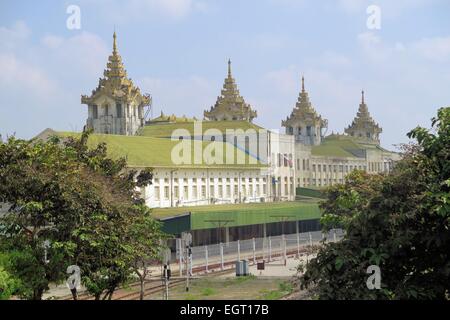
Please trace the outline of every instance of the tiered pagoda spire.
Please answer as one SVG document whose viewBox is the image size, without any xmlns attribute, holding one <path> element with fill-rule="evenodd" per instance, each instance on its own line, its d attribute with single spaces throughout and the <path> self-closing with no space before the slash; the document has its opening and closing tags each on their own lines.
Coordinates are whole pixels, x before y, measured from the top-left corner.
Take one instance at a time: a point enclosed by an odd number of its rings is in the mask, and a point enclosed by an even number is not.
<svg viewBox="0 0 450 320">
<path fill-rule="evenodd" d="M 92 128 L 96 133 L 134 135 L 145 123 L 144 107 L 151 105 L 151 96 L 142 94 L 139 88 L 133 84 L 132 80 L 127 77 L 127 73 L 123 64 L 117 48 L 117 36 L 114 31 L 113 38 L 113 46 L 112 53 L 108 58 L 107 66 L 103 74 L 104 77 L 99 79 L 98 85 L 92 92 L 90 96 L 84 95 L 81 96 L 81 103 L 88 105 L 88 116 L 86 128 Z"/>
<path fill-rule="evenodd" d="M 295 106 L 289 117 L 282 121 L 282 126 L 286 128 L 286 134 L 295 135 L 297 140 L 307 144 L 315 145 L 320 144 L 322 133 L 322 129 L 327 127 L 328 122 L 319 115 L 311 104 L 308 93 L 305 89 L 305 80 L 302 75 L 302 79 L 301 91 Z"/>
<path fill-rule="evenodd" d="M 357 114 L 352 123 L 349 127 L 345 129 L 345 133 L 355 137 L 362 138 L 379 143 L 379 136 L 383 129 L 374 121 L 369 112 L 367 106 L 365 102 L 365 94 L 362 90 L 361 102 Z"/>
<path fill-rule="evenodd" d="M 204 111 L 204 117 L 208 120 L 243 120 L 251 122 L 255 118 L 257 117 L 257 113 L 249 104 L 248 105 L 240 94 L 235 80 L 232 75 L 231 66 L 231 59 L 228 62 L 228 75 L 224 82 L 223 88 L 221 91 L 221 96 L 218 97 L 214 106 L 208 111 Z"/>
<path fill-rule="evenodd" d="M 122 102 L 128 103 L 133 100 L 137 100 L 138 105 L 147 106 L 150 104 L 150 97 L 147 95 L 142 95 L 139 88 L 134 85 L 131 79 L 127 78 L 127 73 L 123 64 L 122 59 L 117 50 L 117 36 L 114 31 L 113 38 L 113 50 L 111 55 L 109 56 L 107 66 L 103 73 L 104 77 L 99 79 L 99 83 L 96 89 L 92 91 L 91 96 L 82 95 L 81 100 L 82 104 L 92 104 L 97 97 L 103 94 L 110 96 L 114 99 L 118 99 Z"/>
</svg>

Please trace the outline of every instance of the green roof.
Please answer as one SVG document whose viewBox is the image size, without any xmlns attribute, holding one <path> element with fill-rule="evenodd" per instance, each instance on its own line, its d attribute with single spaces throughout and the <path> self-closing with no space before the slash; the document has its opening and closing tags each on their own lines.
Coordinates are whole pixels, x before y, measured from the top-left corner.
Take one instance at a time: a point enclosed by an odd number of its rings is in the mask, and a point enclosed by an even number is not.
<svg viewBox="0 0 450 320">
<path fill-rule="evenodd" d="M 321 156 L 338 157 L 353 157 L 360 158 L 364 156 L 365 150 L 372 149 L 382 149 L 375 144 L 367 143 L 360 141 L 356 138 L 348 136 L 340 135 L 330 135 L 323 140 L 321 144 L 317 146 L 313 146 L 311 151 L 313 155 Z"/>
<path fill-rule="evenodd" d="M 293 202 L 258 203 L 246 204 L 213 205 L 189 207 L 153 209 L 153 216 L 158 219 L 178 216 L 187 213 L 191 213 L 191 230 L 218 228 L 218 220 L 229 220 L 225 226 L 231 227 L 234 226 L 251 225 L 276 222 L 285 221 L 292 221 L 316 219 L 320 218 L 321 214 L 317 201 L 297 201 Z"/>
<path fill-rule="evenodd" d="M 155 123 L 146 125 L 141 132 L 141 135 L 144 136 L 159 137 L 170 138 L 176 129 L 183 129 L 187 130 L 194 137 L 194 122 L 178 122 L 176 123 Z M 224 134 L 226 134 L 226 130 L 229 129 L 233 130 L 240 129 L 245 131 L 249 129 L 253 129 L 258 130 L 262 128 L 252 123 L 245 121 L 201 121 L 202 131 L 203 135 L 207 129 L 216 129 L 220 130 Z"/>
<path fill-rule="evenodd" d="M 179 141 L 172 141 L 169 139 L 139 136 L 131 136 L 104 134 L 93 134 L 89 137 L 88 146 L 93 147 L 103 142 L 107 144 L 108 154 L 111 158 L 115 159 L 126 156 L 129 167 L 179 167 L 184 168 L 197 167 L 220 168 L 225 166 L 229 168 L 262 168 L 264 166 L 254 158 L 233 146 L 234 152 L 234 163 L 225 163 L 226 158 L 225 147 L 226 143 L 216 142 L 218 148 L 223 150 L 223 160 L 224 164 L 209 164 L 204 161 L 202 156 L 201 164 L 179 165 L 172 162 L 171 155 L 173 147 L 180 143 Z M 79 136 L 79 133 L 65 132 L 57 132 L 56 134 L 60 136 Z M 195 143 L 191 143 L 191 160 L 194 161 L 193 151 Z M 202 142 L 203 150 L 212 142 Z M 237 163 L 237 159 L 246 159 L 244 164 Z M 252 158 L 252 163 L 249 162 Z"/>
</svg>

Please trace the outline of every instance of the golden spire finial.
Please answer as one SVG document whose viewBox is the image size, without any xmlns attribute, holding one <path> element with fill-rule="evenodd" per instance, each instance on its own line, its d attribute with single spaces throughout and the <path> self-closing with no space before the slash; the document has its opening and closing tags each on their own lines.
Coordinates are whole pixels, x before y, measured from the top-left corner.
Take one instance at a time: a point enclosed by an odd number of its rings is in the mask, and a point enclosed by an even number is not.
<svg viewBox="0 0 450 320">
<path fill-rule="evenodd" d="M 114 30 L 113 37 L 113 53 L 117 53 L 117 45 L 116 41 L 117 35 L 116 37 L 116 33 Z"/>
<path fill-rule="evenodd" d="M 228 76 L 231 77 L 231 59 L 229 59 L 228 62 Z"/>
<path fill-rule="evenodd" d="M 302 92 L 304 93 L 305 92 L 304 77 L 303 75 L 302 77 Z"/>
<path fill-rule="evenodd" d="M 362 91 L 362 104 L 366 103 L 365 102 L 364 95 L 365 94 L 363 89 Z"/>
</svg>

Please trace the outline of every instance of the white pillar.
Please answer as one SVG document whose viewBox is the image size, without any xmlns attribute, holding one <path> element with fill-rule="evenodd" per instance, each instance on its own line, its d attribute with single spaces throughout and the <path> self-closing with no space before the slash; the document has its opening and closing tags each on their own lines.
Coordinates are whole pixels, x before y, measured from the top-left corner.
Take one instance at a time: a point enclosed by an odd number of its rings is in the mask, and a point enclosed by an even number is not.
<svg viewBox="0 0 450 320">
<path fill-rule="evenodd" d="M 220 243 L 220 249 L 221 265 L 221 270 L 224 270 L 224 264 L 223 249 L 223 245 L 224 244 Z"/>
<path fill-rule="evenodd" d="M 179 271 L 180 277 L 182 277 L 183 267 L 183 252 L 182 239 L 177 239 L 178 246 L 179 258 Z"/>
<path fill-rule="evenodd" d="M 240 253 L 240 240 L 237 240 L 237 245 L 238 259 L 236 260 L 240 261 L 241 260 Z"/>
<path fill-rule="evenodd" d="M 188 260 L 189 258 L 189 272 L 191 276 L 193 275 L 192 271 L 193 267 L 193 255 L 191 255 L 193 254 L 189 255 Z"/>
<path fill-rule="evenodd" d="M 336 231 L 337 230 L 333 229 L 333 238 L 335 243 L 337 240 L 336 235 Z"/>
<path fill-rule="evenodd" d="M 314 245 L 312 243 L 312 235 L 310 231 L 309 234 L 310 246 Z"/>
<path fill-rule="evenodd" d="M 299 258 L 300 256 L 300 237 L 298 231 L 297 233 L 297 254 Z"/>
<path fill-rule="evenodd" d="M 256 241 L 254 237 L 253 239 L 253 262 L 255 266 L 256 264 Z"/>
<path fill-rule="evenodd" d="M 272 255 L 271 251 L 272 249 L 271 238 L 269 235 L 268 239 L 269 243 L 269 258 L 268 260 L 270 263 Z"/>
<path fill-rule="evenodd" d="M 206 244 L 205 247 L 205 269 L 207 274 L 209 270 L 208 269 L 208 248 Z"/>
</svg>

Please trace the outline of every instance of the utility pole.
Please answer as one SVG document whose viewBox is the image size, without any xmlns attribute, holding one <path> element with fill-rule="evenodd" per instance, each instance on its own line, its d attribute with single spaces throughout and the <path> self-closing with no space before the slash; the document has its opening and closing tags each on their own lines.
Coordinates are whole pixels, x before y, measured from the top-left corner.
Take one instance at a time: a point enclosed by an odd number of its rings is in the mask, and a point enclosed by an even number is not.
<svg viewBox="0 0 450 320">
<path fill-rule="evenodd" d="M 191 262 L 192 252 L 191 247 L 192 239 L 192 235 L 189 233 L 182 233 L 182 237 L 184 241 L 185 245 L 186 254 L 185 254 L 186 274 L 186 291 L 189 291 L 189 279 L 191 270 L 189 264 L 189 263 L 193 263 Z"/>
<path fill-rule="evenodd" d="M 163 260 L 164 265 L 163 270 L 163 278 L 165 286 L 165 290 L 164 297 L 163 297 L 165 300 L 169 300 L 169 283 L 171 275 L 170 263 L 171 251 L 168 247 L 164 252 L 164 258 L 163 256 L 164 262 Z"/>
</svg>

